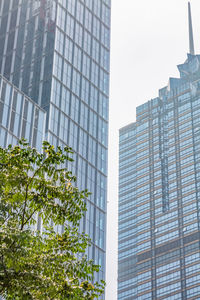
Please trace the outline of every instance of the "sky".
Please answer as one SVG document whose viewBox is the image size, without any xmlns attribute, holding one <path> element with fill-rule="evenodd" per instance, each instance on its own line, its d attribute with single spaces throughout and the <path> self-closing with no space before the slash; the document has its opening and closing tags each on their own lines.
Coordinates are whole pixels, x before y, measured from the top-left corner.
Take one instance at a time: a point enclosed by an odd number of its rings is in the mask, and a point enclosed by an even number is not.
<svg viewBox="0 0 200 300">
<path fill-rule="evenodd" d="M 118 191 L 118 132 L 120 128 L 129 124 L 135 121 L 135 112 L 138 105 L 142 104 L 151 99 L 158 96 L 158 89 L 167 85 L 169 77 L 178 77 L 177 65 L 184 62 L 189 48 L 187 6 L 188 0 L 112 0 L 111 33 L 111 57 L 110 92 L 110 113 L 109 136 L 109 154 L 108 177 L 108 204 L 107 227 L 107 245 L 106 300 L 117 300 L 117 219 Z M 200 54 L 200 0 L 191 0 L 192 9 L 195 49 L 196 53 Z"/>
</svg>

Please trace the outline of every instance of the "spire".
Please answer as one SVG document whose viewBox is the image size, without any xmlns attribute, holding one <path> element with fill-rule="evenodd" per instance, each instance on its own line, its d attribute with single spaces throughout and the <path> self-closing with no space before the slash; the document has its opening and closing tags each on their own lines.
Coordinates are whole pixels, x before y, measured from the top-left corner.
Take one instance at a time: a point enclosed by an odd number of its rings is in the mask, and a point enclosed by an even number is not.
<svg viewBox="0 0 200 300">
<path fill-rule="evenodd" d="M 189 29 L 189 41 L 190 51 L 189 53 L 193 55 L 195 54 L 194 47 L 193 31 L 192 22 L 191 7 L 191 5 L 189 1 L 188 3 L 188 13 Z"/>
</svg>

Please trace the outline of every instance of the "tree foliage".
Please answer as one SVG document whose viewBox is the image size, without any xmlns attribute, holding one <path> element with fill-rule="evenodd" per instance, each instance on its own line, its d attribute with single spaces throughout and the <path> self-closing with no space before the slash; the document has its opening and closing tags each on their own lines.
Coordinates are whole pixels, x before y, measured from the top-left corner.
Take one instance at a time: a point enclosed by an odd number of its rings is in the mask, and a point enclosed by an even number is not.
<svg viewBox="0 0 200 300">
<path fill-rule="evenodd" d="M 0 148 L 0 294 L 6 299 L 40 299 L 44 300 L 71 299 L 96 299 L 103 293 L 104 282 L 92 284 L 94 272 L 98 272 L 99 267 L 94 265 L 92 261 L 88 261 L 85 252 L 89 244 L 89 238 L 84 234 L 79 233 L 79 222 L 86 210 L 85 200 L 88 195 L 87 191 L 79 191 L 75 184 L 76 178 L 64 167 L 67 161 L 71 161 L 71 148 L 65 147 L 63 152 L 59 146 L 57 150 L 47 142 L 43 142 L 43 154 L 39 153 L 24 141 L 20 141 L 19 146 L 10 146 L 6 149 Z M 42 225 L 43 233 L 37 228 L 38 218 Z"/>
</svg>

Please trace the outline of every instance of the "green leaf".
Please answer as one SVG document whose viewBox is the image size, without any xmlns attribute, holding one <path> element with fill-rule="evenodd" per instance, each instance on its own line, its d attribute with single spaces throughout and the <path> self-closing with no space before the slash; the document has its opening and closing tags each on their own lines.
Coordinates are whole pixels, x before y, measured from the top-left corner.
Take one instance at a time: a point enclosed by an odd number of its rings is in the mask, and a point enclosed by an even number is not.
<svg viewBox="0 0 200 300">
<path fill-rule="evenodd" d="M 72 156 L 73 152 L 71 148 L 65 147 L 63 151 L 59 146 L 57 150 L 47 142 L 43 142 L 43 153 L 38 153 L 36 149 L 32 149 L 25 140 L 20 140 L 18 146 L 13 147 L 9 145 L 7 149 L 0 148 L 0 275 L 0 290 L 5 299 L 39 299 L 46 300 L 52 299 L 56 300 L 67 299 L 98 299 L 104 290 L 105 282 L 93 283 L 94 273 L 99 271 L 99 267 L 94 265 L 92 261 L 88 261 L 85 255 L 86 250 L 90 245 L 90 238 L 85 234 L 79 234 L 79 223 L 86 210 L 86 199 L 89 194 L 87 190 L 80 192 L 76 186 L 76 177 L 64 167 L 68 161 L 73 161 Z M 38 221 L 43 225 L 43 235 L 35 226 Z M 62 234 L 57 232 L 56 228 L 63 228 Z"/>
</svg>

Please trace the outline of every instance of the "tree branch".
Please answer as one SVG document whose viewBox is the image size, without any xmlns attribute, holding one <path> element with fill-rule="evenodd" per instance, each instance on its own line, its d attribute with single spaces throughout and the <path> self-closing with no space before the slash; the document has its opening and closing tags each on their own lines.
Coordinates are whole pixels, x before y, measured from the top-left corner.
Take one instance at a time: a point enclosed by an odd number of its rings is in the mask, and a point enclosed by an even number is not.
<svg viewBox="0 0 200 300">
<path fill-rule="evenodd" d="M 28 189 L 29 185 L 27 182 L 26 191 L 25 200 L 24 207 L 22 215 L 22 221 L 21 230 L 23 230 L 24 224 L 25 215 L 27 203 L 28 198 L 27 200 L 28 196 Z"/>
<path fill-rule="evenodd" d="M 36 211 L 37 213 L 38 208 L 36 208 L 33 212 L 24 222 L 24 227 L 28 222 L 31 218 L 32 218 L 35 213 Z"/>
<path fill-rule="evenodd" d="M 9 276 L 7 270 L 5 266 L 4 260 L 4 256 L 2 253 L 1 258 L 2 265 L 4 272 L 4 273 L 7 279 L 9 279 Z"/>
</svg>

